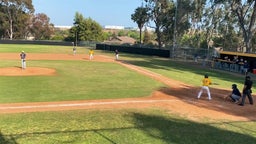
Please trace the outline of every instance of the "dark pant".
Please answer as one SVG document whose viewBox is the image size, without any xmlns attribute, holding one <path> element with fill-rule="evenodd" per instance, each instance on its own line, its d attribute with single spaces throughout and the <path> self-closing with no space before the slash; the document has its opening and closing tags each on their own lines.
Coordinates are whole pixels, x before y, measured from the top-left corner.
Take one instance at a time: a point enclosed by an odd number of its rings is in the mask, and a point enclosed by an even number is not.
<svg viewBox="0 0 256 144">
<path fill-rule="evenodd" d="M 248 97 L 250 104 L 253 104 L 253 99 L 251 95 L 251 90 L 250 89 L 248 90 L 244 90 L 242 97 L 242 101 L 241 104 L 244 105 L 245 104 L 245 100 L 246 96 Z"/>
</svg>

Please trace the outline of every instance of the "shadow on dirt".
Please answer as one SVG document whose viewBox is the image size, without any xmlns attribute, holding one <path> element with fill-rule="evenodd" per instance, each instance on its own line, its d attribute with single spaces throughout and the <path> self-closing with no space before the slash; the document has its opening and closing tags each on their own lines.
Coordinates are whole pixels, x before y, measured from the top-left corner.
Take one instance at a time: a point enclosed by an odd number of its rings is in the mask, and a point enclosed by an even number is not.
<svg viewBox="0 0 256 144">
<path fill-rule="evenodd" d="M 207 100 L 207 94 L 203 92 L 201 99 L 197 100 L 197 95 L 201 87 L 194 87 L 182 84 L 173 89 L 171 85 L 175 86 L 180 84 L 173 84 L 164 82 L 169 78 L 166 77 L 165 81 L 161 81 L 170 87 L 166 87 L 159 89 L 159 91 L 171 96 L 177 97 L 179 99 L 193 105 L 203 108 L 212 110 L 219 111 L 229 114 L 238 116 L 245 117 L 251 120 L 256 120 L 256 116 L 254 114 L 256 113 L 256 109 L 254 105 L 253 106 L 248 104 L 248 99 L 246 99 L 246 106 L 242 107 L 238 105 L 224 100 L 224 96 L 226 96 L 231 93 L 231 89 L 229 90 L 225 90 L 213 88 L 210 88 L 212 98 L 211 102 Z M 161 69 L 167 71 L 175 71 L 179 72 L 188 71 L 195 74 L 203 75 L 207 73 L 212 77 L 219 77 L 219 75 L 222 75 L 221 79 L 225 81 L 231 81 L 237 84 L 243 85 L 244 76 L 240 74 L 233 74 L 230 72 L 216 70 L 208 67 L 203 67 L 198 65 L 194 63 L 174 61 L 166 59 L 156 58 L 150 58 L 140 61 L 132 60 L 124 61 L 127 63 L 133 64 L 137 66 L 141 67 L 153 69 Z M 196 101 L 196 103 L 191 103 L 191 101 Z M 219 85 L 216 82 L 215 85 Z"/>
<path fill-rule="evenodd" d="M 250 105 L 248 100 L 246 97 L 246 101 L 245 106 L 242 107 L 232 102 L 228 101 L 227 101 L 223 98 L 228 95 L 232 91 L 218 89 L 212 88 L 210 88 L 212 99 L 213 100 L 209 101 L 208 98 L 206 91 L 205 93 L 204 91 L 200 99 L 197 99 L 197 95 L 200 89 L 200 87 L 194 88 L 196 87 L 184 86 L 180 88 L 172 88 L 164 87 L 158 90 L 161 92 L 168 95 L 173 96 L 191 105 L 193 105 L 202 108 L 209 109 L 222 112 L 228 114 L 244 117 L 251 120 L 256 120 L 256 115 L 255 117 L 256 109 L 254 105 Z"/>
</svg>

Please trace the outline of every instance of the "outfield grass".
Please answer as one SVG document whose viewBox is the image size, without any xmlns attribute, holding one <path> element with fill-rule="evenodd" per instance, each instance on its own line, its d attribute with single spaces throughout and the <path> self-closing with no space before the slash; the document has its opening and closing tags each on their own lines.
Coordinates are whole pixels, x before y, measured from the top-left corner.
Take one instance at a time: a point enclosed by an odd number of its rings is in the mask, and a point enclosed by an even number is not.
<svg viewBox="0 0 256 144">
<path fill-rule="evenodd" d="M 79 100 L 98 99 L 123 98 L 134 97 L 141 97 L 148 96 L 155 90 L 164 85 L 154 80 L 114 63 L 93 62 L 87 61 L 29 61 L 29 66 L 37 66 L 51 68 L 58 70 L 56 76 L 7 76 L 0 76 L 0 103 L 22 102 L 55 101 Z M 16 65 L 16 61 L 5 60 L 0 63 L 0 67 L 4 67 L 8 65 Z"/>
<path fill-rule="evenodd" d="M 244 81 L 245 75 L 230 72 L 224 71 L 203 67 L 203 66 L 199 64 L 195 64 L 187 62 L 177 61 L 163 58 L 153 57 L 148 57 L 144 56 L 127 54 L 123 54 L 122 57 L 125 60 L 129 63 L 145 68 L 149 70 L 160 74 L 175 80 L 181 81 L 188 84 L 195 86 L 201 86 L 201 81 L 206 73 L 215 85 L 211 85 L 211 87 L 218 88 L 222 88 L 231 89 L 231 85 L 235 83 L 236 84 L 237 84 L 239 89 L 243 88 Z M 253 91 L 256 91 L 255 86 L 253 86 Z M 253 80 L 255 80 L 255 76 L 252 75 Z"/>
<path fill-rule="evenodd" d="M 27 113 L 15 114 L 0 114 L 0 143 L 9 144 L 15 143 L 26 144 L 50 144 L 55 143 L 100 144 L 161 144 L 228 144 L 255 143 L 256 139 L 256 133 L 254 129 L 256 122 L 239 122 L 217 121 L 202 119 L 198 122 L 191 121 L 185 116 L 173 115 L 161 109 L 146 109 L 142 110 L 128 109 L 120 110 L 85 110 L 50 112 Z M 147 77 L 125 68 L 117 64 L 85 61 L 37 61 L 29 61 L 29 66 L 39 66 L 53 68 L 57 69 L 57 76 L 46 76 L 10 77 L 0 76 L 0 103 L 13 102 L 38 101 L 53 101 L 77 99 L 92 99 L 113 98 L 134 97 L 145 96 L 164 85 Z M 182 81 L 195 86 L 200 86 L 203 75 L 207 72 L 214 82 L 218 84 L 212 87 L 229 88 L 232 83 L 237 83 L 240 88 L 243 82 L 243 76 L 218 71 L 204 68 L 194 67 L 188 64 L 172 61 L 167 59 L 126 54 L 120 53 L 120 58 L 134 64 L 171 78 Z M 30 51 L 40 53 L 59 53 L 73 52 L 69 47 L 26 45 L 0 45 L 0 52 L 20 52 L 21 49 L 28 48 L 24 51 Z M 9 60 L 5 60 L 0 62 L 0 67 L 6 67 L 11 65 L 15 65 L 20 62 Z M 109 52 L 96 51 L 96 54 L 100 53 L 114 56 Z M 84 47 L 80 49 L 84 52 Z"/>
<path fill-rule="evenodd" d="M 136 110 L 131 109 L 127 110 L 112 110 L 90 111 L 76 110 L 78 111 L 49 112 L 17 114 L 1 115 L 0 120 L 1 129 L 0 136 L 0 143 L 10 144 L 8 143 L 31 144 L 51 144 L 55 143 L 90 144 L 170 144 L 242 144 L 240 143 L 252 144 L 256 142 L 256 134 L 253 128 L 256 124 L 255 122 L 230 122 L 216 121 L 212 122 L 204 120 L 200 123 L 188 120 L 187 118 L 170 114 L 162 110 L 156 109 L 152 109 Z"/>
<path fill-rule="evenodd" d="M 74 100 L 87 99 L 125 98 L 128 97 L 140 97 L 150 95 L 151 92 L 158 89 L 163 85 L 147 77 L 127 69 L 119 65 L 111 63 L 107 63 L 82 61 L 47 61 L 29 61 L 28 66 L 39 66 L 53 68 L 57 70 L 57 76 L 45 77 L 47 76 L 15 77 L 7 77 L 1 76 L 0 87 L 3 91 L 0 91 L 0 103 L 15 102 L 51 101 Z M 212 69 L 196 67 L 189 64 L 170 60 L 170 59 L 120 53 L 120 58 L 128 62 L 173 79 L 195 86 L 200 86 L 203 75 L 207 73 L 215 84 L 210 87 L 230 89 L 233 82 L 237 84 L 239 89 L 242 89 L 244 80 L 244 76 L 225 72 Z M 72 49 L 66 46 L 55 46 L 33 45 L 8 45 L 0 44 L 0 52 L 19 52 L 22 48 L 31 53 L 37 52 L 44 53 L 69 53 Z M 4 60 L 0 63 L 0 67 L 19 66 L 19 61 Z M 95 51 L 95 54 L 102 54 L 110 56 L 114 56 L 112 52 L 100 51 Z M 83 52 L 89 50 L 85 48 L 80 48 L 80 53 L 85 53 Z M 254 86 L 252 91 L 255 91 Z"/>
<path fill-rule="evenodd" d="M 23 44 L 0 44 L 0 51 L 1 53 L 5 52 L 12 53 L 21 53 L 19 52 L 24 51 L 28 53 L 73 53 L 73 47 L 71 46 L 65 46 L 47 45 L 41 45 Z M 83 51 L 87 50 L 86 48 L 82 47 L 77 47 L 77 53 L 83 53 Z"/>
</svg>

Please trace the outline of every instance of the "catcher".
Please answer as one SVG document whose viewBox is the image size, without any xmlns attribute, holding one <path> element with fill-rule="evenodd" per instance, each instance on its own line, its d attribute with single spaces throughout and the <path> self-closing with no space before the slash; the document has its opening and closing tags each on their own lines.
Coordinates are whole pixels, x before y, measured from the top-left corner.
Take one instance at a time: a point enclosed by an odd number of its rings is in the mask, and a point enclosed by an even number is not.
<svg viewBox="0 0 256 144">
<path fill-rule="evenodd" d="M 236 84 L 232 84 L 232 93 L 224 98 L 226 99 L 224 100 L 231 100 L 233 102 L 238 103 L 241 97 L 241 93 L 240 93 L 239 89 L 238 89 Z"/>
</svg>

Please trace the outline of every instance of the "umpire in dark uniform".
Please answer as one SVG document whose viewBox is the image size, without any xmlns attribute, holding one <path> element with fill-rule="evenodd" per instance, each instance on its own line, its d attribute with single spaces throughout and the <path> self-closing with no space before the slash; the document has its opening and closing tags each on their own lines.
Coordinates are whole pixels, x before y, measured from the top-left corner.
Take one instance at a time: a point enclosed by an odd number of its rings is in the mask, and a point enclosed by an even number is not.
<svg viewBox="0 0 256 144">
<path fill-rule="evenodd" d="M 250 104 L 253 105 L 253 99 L 251 95 L 252 91 L 251 90 L 253 83 L 250 77 L 251 76 L 246 76 L 244 84 L 243 93 L 242 98 L 242 102 L 238 105 L 243 106 L 244 106 L 245 102 L 246 95 L 248 97 L 249 101 Z"/>
</svg>

